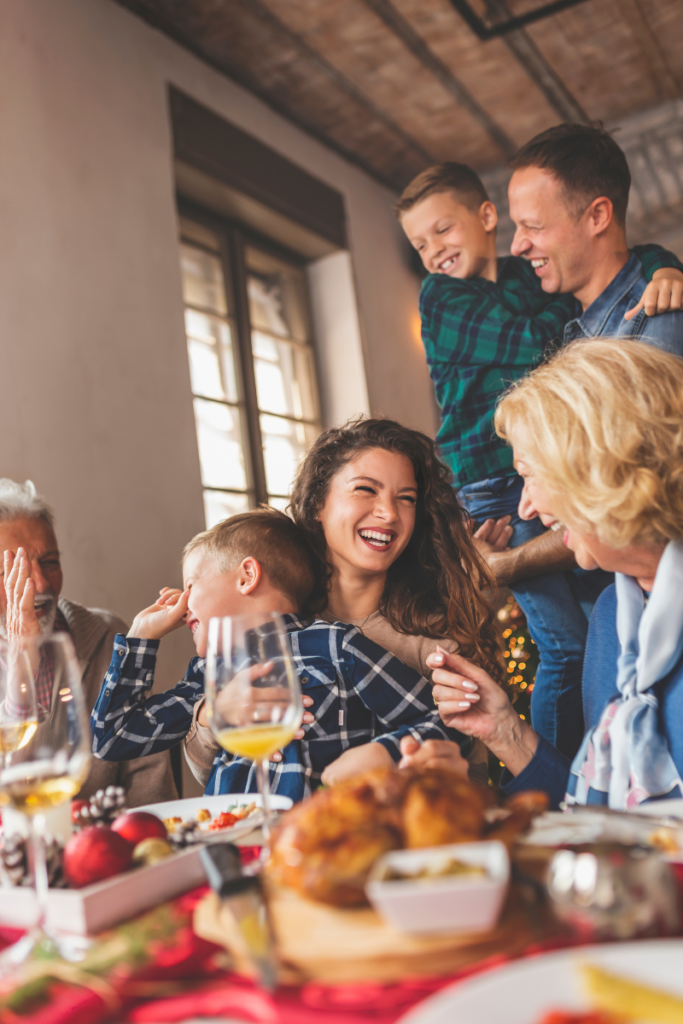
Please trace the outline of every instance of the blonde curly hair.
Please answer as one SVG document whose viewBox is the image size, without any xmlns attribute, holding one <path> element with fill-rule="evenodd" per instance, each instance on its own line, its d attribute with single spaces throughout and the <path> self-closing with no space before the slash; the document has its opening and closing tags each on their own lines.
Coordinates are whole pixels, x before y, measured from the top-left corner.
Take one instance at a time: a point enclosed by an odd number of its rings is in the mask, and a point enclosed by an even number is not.
<svg viewBox="0 0 683 1024">
<path fill-rule="evenodd" d="M 638 341 L 620 338 L 585 340 L 571 343 L 504 394 L 495 413 L 496 433 L 522 449 L 524 458 L 554 496 L 554 515 L 617 549 L 632 543 L 660 545 L 683 536 L 683 359 Z"/>
</svg>

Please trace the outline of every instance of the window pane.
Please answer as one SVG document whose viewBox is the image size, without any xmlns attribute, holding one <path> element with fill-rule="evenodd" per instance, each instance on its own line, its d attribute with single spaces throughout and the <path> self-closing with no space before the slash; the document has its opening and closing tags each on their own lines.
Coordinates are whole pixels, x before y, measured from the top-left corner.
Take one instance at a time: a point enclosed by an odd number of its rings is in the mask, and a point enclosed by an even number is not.
<svg viewBox="0 0 683 1024">
<path fill-rule="evenodd" d="M 317 436 L 320 428 L 263 414 L 260 418 L 263 446 L 267 488 L 269 493 L 282 496 L 289 494 L 299 463 Z"/>
<path fill-rule="evenodd" d="M 204 503 L 206 528 L 210 529 L 225 519 L 242 512 L 249 511 L 249 502 L 247 494 L 234 494 L 217 491 L 204 490 Z"/>
<path fill-rule="evenodd" d="M 219 258 L 184 243 L 181 247 L 181 266 L 184 298 L 186 303 L 199 306 L 220 314 L 227 314 L 227 309 L 222 266 Z"/>
<path fill-rule="evenodd" d="M 194 405 L 202 481 L 205 487 L 222 487 L 246 491 L 247 485 L 239 410 L 233 407 L 196 398 Z"/>
<path fill-rule="evenodd" d="M 282 337 L 290 337 L 290 330 L 284 312 L 280 282 L 276 279 L 268 279 L 252 276 L 248 277 L 248 291 L 250 318 L 251 325 L 255 328 L 262 328 Z"/>
<path fill-rule="evenodd" d="M 192 385 L 192 389 L 195 394 L 236 402 L 238 398 L 235 364 L 230 326 L 220 320 L 192 310 L 186 310 L 185 317 Z"/>
<path fill-rule="evenodd" d="M 290 497 L 279 497 L 268 495 L 268 503 L 270 507 L 286 512 L 290 502 Z"/>
<path fill-rule="evenodd" d="M 252 246 L 246 246 L 245 259 L 249 273 L 248 280 L 251 324 L 253 328 L 261 328 L 283 337 L 292 337 L 302 341 L 308 340 L 307 294 L 305 276 L 302 269 Z"/>
<path fill-rule="evenodd" d="M 315 399 L 312 353 L 301 346 L 278 341 L 255 330 L 252 335 L 252 345 L 258 404 L 260 410 L 301 418 L 317 419 L 317 406 Z"/>
</svg>

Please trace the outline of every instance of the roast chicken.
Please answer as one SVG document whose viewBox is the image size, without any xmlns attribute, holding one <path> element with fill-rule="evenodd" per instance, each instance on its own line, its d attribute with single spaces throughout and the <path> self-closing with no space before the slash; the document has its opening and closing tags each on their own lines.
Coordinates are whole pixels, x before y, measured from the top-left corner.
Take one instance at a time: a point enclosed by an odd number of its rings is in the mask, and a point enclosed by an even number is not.
<svg viewBox="0 0 683 1024">
<path fill-rule="evenodd" d="M 380 769 L 353 777 L 329 789 L 321 790 L 285 815 L 273 838 L 271 857 L 267 871 L 272 881 L 313 899 L 337 905 L 353 905 L 365 902 L 364 884 L 371 867 L 380 855 L 392 849 L 426 847 L 477 840 L 489 836 L 509 840 L 528 824 L 532 816 L 545 808 L 543 799 L 527 799 L 511 809 L 501 821 L 490 825 L 486 813 L 495 810 L 495 800 L 491 790 L 458 778 L 448 771 L 436 769 L 398 771 L 391 769 Z"/>
</svg>

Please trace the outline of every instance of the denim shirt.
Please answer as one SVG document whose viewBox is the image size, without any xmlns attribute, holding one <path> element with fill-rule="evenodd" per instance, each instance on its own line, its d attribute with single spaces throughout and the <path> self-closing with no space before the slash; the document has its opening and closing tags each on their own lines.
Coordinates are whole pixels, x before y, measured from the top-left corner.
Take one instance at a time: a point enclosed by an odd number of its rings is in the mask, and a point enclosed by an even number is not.
<svg viewBox="0 0 683 1024">
<path fill-rule="evenodd" d="M 683 311 L 675 311 L 650 317 L 642 309 L 629 322 L 623 319 L 626 312 L 638 304 L 648 283 L 638 258 L 632 254 L 626 264 L 607 287 L 582 314 L 568 323 L 564 331 L 564 343 L 581 338 L 608 337 L 628 337 L 641 340 L 670 353 L 683 356 Z"/>
</svg>

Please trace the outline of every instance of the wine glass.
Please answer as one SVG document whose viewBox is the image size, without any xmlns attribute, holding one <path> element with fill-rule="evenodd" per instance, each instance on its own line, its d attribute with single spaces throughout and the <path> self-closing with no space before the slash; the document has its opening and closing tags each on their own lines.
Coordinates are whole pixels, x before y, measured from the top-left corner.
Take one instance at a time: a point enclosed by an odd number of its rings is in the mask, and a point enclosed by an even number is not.
<svg viewBox="0 0 683 1024">
<path fill-rule="evenodd" d="M 10 970 L 20 964 L 35 950 L 55 950 L 71 959 L 75 947 L 46 930 L 48 879 L 44 841 L 45 829 L 44 812 L 69 800 L 79 791 L 88 774 L 91 758 L 89 728 L 81 685 L 81 675 L 71 639 L 65 632 L 51 635 L 13 638 L 0 650 L 0 804 L 8 805 L 26 817 L 30 841 L 38 917 L 33 929 L 0 957 L 0 970 Z"/>
<path fill-rule="evenodd" d="M 291 741 L 302 720 L 303 710 L 300 688 L 289 641 L 281 615 L 274 613 L 253 613 L 246 615 L 211 619 L 209 625 L 205 676 L 206 712 L 210 727 L 220 746 L 234 755 L 252 759 L 255 763 L 258 790 L 262 798 L 264 818 L 262 829 L 264 840 L 264 856 L 268 855 L 271 827 L 269 757 Z"/>
</svg>

